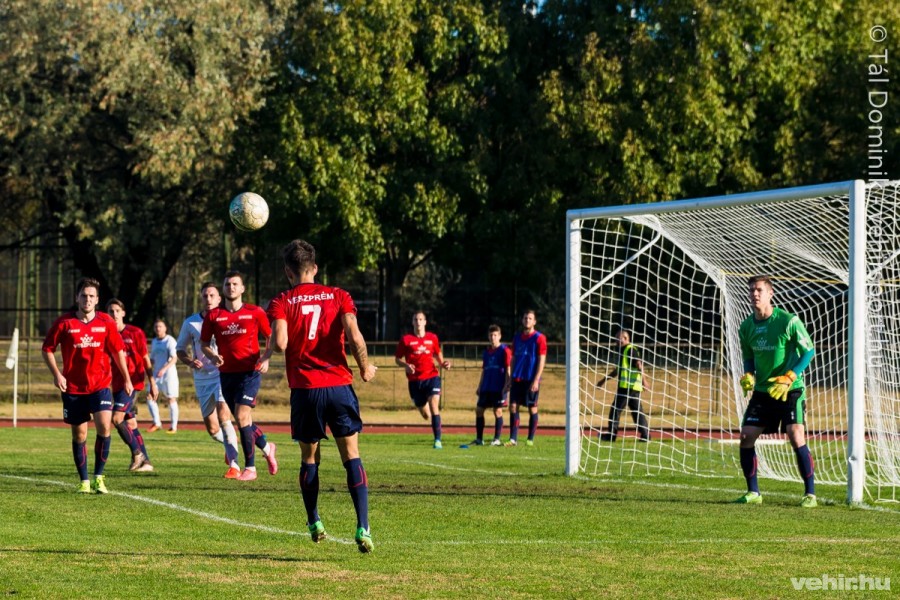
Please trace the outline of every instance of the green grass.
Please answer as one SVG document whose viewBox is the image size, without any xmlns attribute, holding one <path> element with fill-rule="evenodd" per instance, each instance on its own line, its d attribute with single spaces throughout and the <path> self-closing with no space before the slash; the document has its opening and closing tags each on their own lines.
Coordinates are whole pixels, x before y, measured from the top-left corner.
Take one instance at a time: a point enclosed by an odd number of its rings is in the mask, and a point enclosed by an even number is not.
<svg viewBox="0 0 900 600">
<path fill-rule="evenodd" d="M 562 437 L 539 437 L 536 447 L 458 449 L 470 437 L 445 436 L 445 450 L 432 450 L 428 436 L 363 435 L 361 448 L 370 483 L 371 528 L 376 547 L 373 555 L 359 555 L 353 542 L 355 518 L 334 444 L 324 446 L 319 510 L 331 538 L 317 546 L 309 540 L 297 484 L 299 454 L 284 434 L 269 437 L 280 444 L 280 473 L 272 478 L 262 469 L 259 480 L 246 484 L 221 479 L 224 468 L 219 447 L 201 432 L 184 431 L 175 436 L 146 436 L 156 473 L 128 474 L 128 458 L 117 438 L 107 470 L 109 496 L 76 496 L 76 478 L 66 429 L 2 429 L 0 435 L 0 597 L 210 598 L 349 597 L 388 598 L 783 598 L 817 594 L 794 591 L 790 577 L 852 576 L 893 577 L 900 588 L 896 549 L 900 540 L 900 510 L 895 505 L 871 511 L 844 506 L 842 488 L 821 487 L 819 497 L 832 503 L 815 510 L 799 509 L 800 484 L 762 480 L 765 504 L 751 507 L 730 504 L 743 490 L 742 478 L 641 477 L 573 478 L 563 476 L 564 450 Z M 891 592 L 839 592 L 841 597 L 891 596 Z"/>
</svg>

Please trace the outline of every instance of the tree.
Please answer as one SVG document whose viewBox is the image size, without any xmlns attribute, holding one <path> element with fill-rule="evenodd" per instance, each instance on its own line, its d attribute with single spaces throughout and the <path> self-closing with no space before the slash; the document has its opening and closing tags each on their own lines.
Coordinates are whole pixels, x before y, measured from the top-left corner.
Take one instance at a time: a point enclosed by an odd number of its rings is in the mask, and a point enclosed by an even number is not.
<svg viewBox="0 0 900 600">
<path fill-rule="evenodd" d="M 291 215 L 292 231 L 304 233 L 322 249 L 330 264 L 383 269 L 386 295 L 386 336 L 397 336 L 400 331 L 400 291 L 410 271 L 433 255 L 434 251 L 465 224 L 460 208 L 464 199 L 485 194 L 485 187 L 471 148 L 483 129 L 479 112 L 486 96 L 485 74 L 502 53 L 506 39 L 488 2 L 475 1 L 387 0 L 352 0 L 340 3 L 300 2 L 289 22 L 281 48 L 282 71 L 277 91 L 271 98 L 272 112 L 261 118 L 262 156 L 257 158 L 269 197 Z"/>
<path fill-rule="evenodd" d="M 167 275 L 188 248 L 202 242 L 207 261 L 219 262 L 217 247 L 228 200 L 243 180 L 228 170 L 236 132 L 249 114 L 265 102 L 266 83 L 270 78 L 270 40 L 279 26 L 279 1 L 266 5 L 248 0 L 163 3 L 143 0 L 123 4 L 102 2 L 59 3 L 46 0 L 5 0 L 0 9 L 0 127 L 0 201 L 6 211 L 23 203 L 40 208 L 38 220 L 30 223 L 30 229 L 57 232 L 64 237 L 80 273 L 100 279 L 104 298 L 114 293 L 129 306 L 133 321 L 144 325 L 150 320 Z"/>
</svg>

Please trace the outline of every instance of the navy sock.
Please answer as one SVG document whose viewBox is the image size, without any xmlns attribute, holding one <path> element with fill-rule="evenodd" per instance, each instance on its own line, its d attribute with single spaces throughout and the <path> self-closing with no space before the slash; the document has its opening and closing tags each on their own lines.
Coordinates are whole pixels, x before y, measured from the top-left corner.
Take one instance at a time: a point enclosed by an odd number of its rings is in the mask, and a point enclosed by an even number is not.
<svg viewBox="0 0 900 600">
<path fill-rule="evenodd" d="M 510 434 L 510 440 L 517 440 L 520 418 L 519 412 L 516 412 L 511 415 Z"/>
<path fill-rule="evenodd" d="M 500 439 L 502 435 L 502 431 L 504 423 L 503 416 L 496 418 L 495 424 L 494 439 Z"/>
<path fill-rule="evenodd" d="M 357 515 L 357 526 L 369 530 L 368 513 L 368 493 L 367 476 L 360 457 L 344 462 L 344 466 L 347 472 L 347 484 Z"/>
<path fill-rule="evenodd" d="M 476 439 L 481 440 L 483 439 L 483 435 L 485 426 L 485 419 L 483 415 L 476 417 Z"/>
<path fill-rule="evenodd" d="M 121 438 L 131 450 L 132 455 L 135 455 L 141 452 L 140 447 L 137 443 L 132 431 L 128 427 L 127 423 L 123 421 L 115 426 Z"/>
<path fill-rule="evenodd" d="M 431 420 L 431 426 L 433 431 L 434 439 L 437 440 L 441 440 L 441 415 L 432 415 Z"/>
<path fill-rule="evenodd" d="M 87 457 L 86 442 L 77 442 L 73 440 L 72 443 L 72 452 L 75 464 L 81 481 L 88 480 L 88 464 Z"/>
<path fill-rule="evenodd" d="M 307 514 L 307 523 L 312 524 L 320 520 L 317 510 L 317 502 L 319 491 L 318 464 L 312 464 L 302 463 L 299 475 L 299 482 L 301 494 Z"/>
<path fill-rule="evenodd" d="M 740 448 L 740 461 L 744 476 L 747 482 L 748 491 L 759 493 L 757 474 L 757 465 L 758 465 L 755 447 L 749 448 Z"/>
<path fill-rule="evenodd" d="M 141 452 L 142 452 L 148 461 L 151 460 L 145 446 L 144 440 L 138 428 L 135 428 L 132 432 L 133 435 Z"/>
<path fill-rule="evenodd" d="M 804 483 L 806 494 L 815 494 L 814 475 L 814 462 L 807 445 L 803 445 L 795 450 L 799 471 Z"/>
<path fill-rule="evenodd" d="M 267 439 L 265 435 L 261 429 L 255 424 L 250 424 L 253 432 L 254 440 L 255 445 L 261 449 L 261 450 L 265 448 L 267 444 Z"/>
<path fill-rule="evenodd" d="M 94 476 L 102 475 L 109 455 L 111 440 L 111 436 L 101 437 L 98 435 L 95 441 L 95 463 Z"/>
<path fill-rule="evenodd" d="M 537 429 L 539 418 L 539 413 L 534 413 L 530 415 L 529 426 L 528 439 L 533 440 Z"/>
<path fill-rule="evenodd" d="M 252 424 L 248 426 L 239 428 L 240 438 L 245 460 L 245 468 L 255 467 L 255 449 L 254 445 L 255 441 L 254 429 Z"/>
</svg>

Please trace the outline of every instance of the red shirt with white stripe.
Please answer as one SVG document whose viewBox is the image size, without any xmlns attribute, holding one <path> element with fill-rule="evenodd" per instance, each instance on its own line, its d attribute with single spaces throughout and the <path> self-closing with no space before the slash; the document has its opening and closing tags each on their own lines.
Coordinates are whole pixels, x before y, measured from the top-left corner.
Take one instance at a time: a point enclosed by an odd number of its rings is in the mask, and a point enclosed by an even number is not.
<svg viewBox="0 0 900 600">
<path fill-rule="evenodd" d="M 409 381 L 420 381 L 440 375 L 433 359 L 440 351 L 439 341 L 436 335 L 427 331 L 422 338 L 412 334 L 403 335 L 398 344 L 395 354 L 395 358 L 404 358 L 406 362 L 414 367 L 414 373 L 408 376 Z"/>
<path fill-rule="evenodd" d="M 271 327 L 265 312 L 258 306 L 244 303 L 238 310 L 232 312 L 222 306 L 212 309 L 206 316 L 202 325 L 200 339 L 208 344 L 215 336 L 218 353 L 224 358 L 224 363 L 219 367 L 219 371 L 225 373 L 233 373 L 253 371 L 260 357 L 259 337 L 261 333 L 267 339 L 271 333 Z"/>
<path fill-rule="evenodd" d="M 106 313 L 96 312 L 90 322 L 84 323 L 74 311 L 60 316 L 51 326 L 42 345 L 42 351 L 51 353 L 61 346 L 62 360 L 62 373 L 67 382 L 67 393 L 80 395 L 94 393 L 110 386 L 112 379 L 112 366 L 110 360 L 110 353 L 114 355 L 124 349 L 124 344 L 113 318 Z"/>
<path fill-rule="evenodd" d="M 145 386 L 144 381 L 146 375 L 144 358 L 148 353 L 146 337 L 143 331 L 134 325 L 126 324 L 120 334 L 123 340 L 127 366 L 131 381 L 135 390 L 143 390 Z M 124 389 L 124 378 L 118 368 L 113 365 L 112 370 L 112 391 L 116 392 Z"/>
</svg>

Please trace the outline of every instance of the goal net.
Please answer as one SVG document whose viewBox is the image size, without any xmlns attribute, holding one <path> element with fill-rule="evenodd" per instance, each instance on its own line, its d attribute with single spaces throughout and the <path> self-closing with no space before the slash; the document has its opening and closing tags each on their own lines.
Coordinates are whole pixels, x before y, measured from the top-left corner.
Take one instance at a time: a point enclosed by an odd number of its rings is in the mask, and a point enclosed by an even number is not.
<svg viewBox="0 0 900 600">
<path fill-rule="evenodd" d="M 737 329 L 749 314 L 748 277 L 759 274 L 769 275 L 775 284 L 775 304 L 801 317 L 813 339 L 817 354 L 803 376 L 807 386 L 807 440 L 815 461 L 816 483 L 848 485 L 848 501 L 900 500 L 900 253 L 899 182 L 867 184 L 857 181 L 695 200 L 577 210 L 568 212 L 569 231 L 567 333 L 569 339 L 567 361 L 567 472 L 590 475 L 655 474 L 668 471 L 706 476 L 740 475 L 737 441 L 746 401 L 738 381 L 744 371 Z M 641 407 L 649 422 L 651 443 L 641 443 L 635 414 L 627 405 L 622 409 L 617 441 L 606 441 L 617 384 L 616 379 L 597 385 L 620 361 L 616 335 L 621 328 L 629 331 L 645 367 Z M 799 481 L 795 454 L 783 435 L 762 436 L 757 444 L 760 477 Z"/>
</svg>

